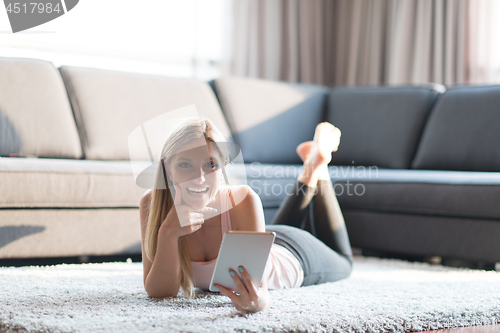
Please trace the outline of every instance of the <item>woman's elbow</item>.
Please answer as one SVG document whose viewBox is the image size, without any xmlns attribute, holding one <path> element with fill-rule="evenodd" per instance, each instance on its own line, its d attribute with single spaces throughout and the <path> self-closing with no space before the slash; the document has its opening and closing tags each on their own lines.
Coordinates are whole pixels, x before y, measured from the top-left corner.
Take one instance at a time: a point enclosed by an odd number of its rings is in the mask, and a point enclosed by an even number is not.
<svg viewBox="0 0 500 333">
<path fill-rule="evenodd" d="M 158 288 L 155 288 L 155 286 L 152 286 L 145 281 L 144 282 L 144 286 L 145 290 L 148 295 L 149 296 L 153 298 L 159 298 L 176 297 L 178 293 L 178 289 L 177 291 L 173 290 L 162 290 Z"/>
<path fill-rule="evenodd" d="M 160 294 L 158 293 L 147 293 L 149 297 L 154 298 L 170 298 L 175 297 L 178 295 L 175 293 Z"/>
<path fill-rule="evenodd" d="M 169 291 L 163 291 L 146 289 L 146 293 L 147 293 L 149 297 L 154 298 L 161 298 L 176 297 L 178 293 L 177 292 Z"/>
</svg>

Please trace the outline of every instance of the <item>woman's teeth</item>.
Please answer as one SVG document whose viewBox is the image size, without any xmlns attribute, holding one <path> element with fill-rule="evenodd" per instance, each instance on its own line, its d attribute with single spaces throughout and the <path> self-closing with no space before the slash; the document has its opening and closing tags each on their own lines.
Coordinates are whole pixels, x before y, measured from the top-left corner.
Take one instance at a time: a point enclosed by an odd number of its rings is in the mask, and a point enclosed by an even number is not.
<svg viewBox="0 0 500 333">
<path fill-rule="evenodd" d="M 196 194 L 202 194 L 207 193 L 208 189 L 209 189 L 208 187 L 196 188 L 192 187 L 188 187 L 187 190 L 189 193 Z"/>
</svg>

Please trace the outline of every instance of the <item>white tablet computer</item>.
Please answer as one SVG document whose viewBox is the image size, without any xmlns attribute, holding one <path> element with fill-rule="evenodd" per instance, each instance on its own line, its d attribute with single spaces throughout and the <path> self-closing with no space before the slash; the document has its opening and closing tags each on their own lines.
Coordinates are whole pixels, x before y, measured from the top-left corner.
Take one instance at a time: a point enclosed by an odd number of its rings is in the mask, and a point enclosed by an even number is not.
<svg viewBox="0 0 500 333">
<path fill-rule="evenodd" d="M 220 248 L 215 267 L 209 287 L 209 291 L 218 291 L 212 287 L 216 283 L 232 290 L 237 289 L 232 278 L 229 273 L 230 267 L 239 274 L 238 266 L 243 266 L 248 272 L 256 286 L 260 286 L 267 261 L 275 236 L 275 232 L 259 232 L 237 231 L 227 231 L 224 235 Z"/>
</svg>

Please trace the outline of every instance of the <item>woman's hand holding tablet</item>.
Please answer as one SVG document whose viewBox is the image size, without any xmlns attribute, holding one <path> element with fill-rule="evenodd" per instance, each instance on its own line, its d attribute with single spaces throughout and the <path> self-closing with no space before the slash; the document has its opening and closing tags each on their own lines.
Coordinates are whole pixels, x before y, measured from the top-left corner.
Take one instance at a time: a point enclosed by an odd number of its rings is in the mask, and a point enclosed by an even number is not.
<svg viewBox="0 0 500 333">
<path fill-rule="evenodd" d="M 251 232 L 241 232 L 229 231 L 224 235 L 209 289 L 212 291 L 219 291 L 227 296 L 231 298 L 233 305 L 240 311 L 259 311 L 270 306 L 270 297 L 267 288 L 267 284 L 263 276 L 268 257 L 275 237 L 275 233 Z"/>
</svg>

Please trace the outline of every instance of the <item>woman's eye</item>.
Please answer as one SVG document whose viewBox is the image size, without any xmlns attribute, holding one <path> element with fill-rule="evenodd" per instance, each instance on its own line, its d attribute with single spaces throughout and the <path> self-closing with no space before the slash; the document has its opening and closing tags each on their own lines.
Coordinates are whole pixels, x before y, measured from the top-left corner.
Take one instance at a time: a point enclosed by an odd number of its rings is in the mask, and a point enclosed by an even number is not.
<svg viewBox="0 0 500 333">
<path fill-rule="evenodd" d="M 189 165 L 191 164 L 187 163 L 183 162 L 185 163 L 180 163 L 179 162 L 178 167 L 183 168 L 188 168 L 191 166 Z"/>
<path fill-rule="evenodd" d="M 214 162 L 211 162 L 207 164 L 207 167 L 211 167 L 209 168 L 216 170 L 214 169 L 218 169 L 219 165 L 218 164 Z"/>
</svg>

